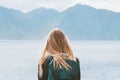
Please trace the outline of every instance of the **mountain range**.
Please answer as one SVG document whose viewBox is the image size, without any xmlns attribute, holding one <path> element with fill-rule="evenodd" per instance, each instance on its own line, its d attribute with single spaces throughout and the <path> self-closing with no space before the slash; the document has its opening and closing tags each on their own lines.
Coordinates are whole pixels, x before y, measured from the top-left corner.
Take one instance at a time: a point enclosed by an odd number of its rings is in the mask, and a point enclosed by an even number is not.
<svg viewBox="0 0 120 80">
<path fill-rule="evenodd" d="M 39 40 L 45 38 L 49 31 L 55 28 L 59 28 L 63 30 L 67 35 L 69 39 L 74 40 L 120 40 L 120 13 L 118 13 L 102 9 L 98 9 L 85 5 L 78 4 L 76 5 L 65 10 L 66 11 L 59 12 L 53 9 L 47 9 L 43 7 L 33 10 L 27 13 L 24 13 L 20 11 L 13 9 L 7 8 L 0 6 L 0 39 L 5 39 L 12 40 L 10 39 L 21 40 Z"/>
</svg>

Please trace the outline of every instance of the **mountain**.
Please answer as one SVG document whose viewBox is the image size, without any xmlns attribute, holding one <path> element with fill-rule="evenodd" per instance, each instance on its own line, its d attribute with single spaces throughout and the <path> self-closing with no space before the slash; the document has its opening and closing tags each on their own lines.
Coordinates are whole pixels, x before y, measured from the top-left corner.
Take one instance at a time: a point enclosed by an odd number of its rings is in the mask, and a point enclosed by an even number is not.
<svg viewBox="0 0 120 80">
<path fill-rule="evenodd" d="M 56 17 L 57 13 L 57 11 L 49 10 L 41 8 L 37 10 L 35 10 L 31 12 L 26 14 L 12 9 L 9 9 L 1 7 L 0 10 L 0 39 L 40 39 L 47 35 L 47 33 L 52 29 L 56 27 L 52 26 L 53 21 L 52 20 Z"/>
<path fill-rule="evenodd" d="M 116 13 L 109 11 L 100 9 L 96 9 L 88 6 L 82 5 L 77 5 L 75 6 L 70 8 L 62 13 L 63 15 L 64 13 L 64 15 L 63 19 L 60 25 L 62 30 L 63 29 L 66 32 L 70 38 L 70 39 L 74 38 L 72 39 L 83 40 L 120 40 L 120 21 L 119 23 L 120 19 L 120 13 Z"/>
<path fill-rule="evenodd" d="M 0 39 L 33 39 L 31 40 L 36 39 L 34 40 L 42 39 L 47 35 L 49 31 L 57 27 L 61 28 L 68 36 L 70 39 L 75 40 L 120 40 L 120 21 L 120 13 L 118 13 L 106 10 L 100 9 L 96 9 L 92 7 L 84 5 L 78 4 L 74 6 L 73 6 L 62 12 L 59 12 L 53 9 L 48 9 L 41 7 L 43 8 L 36 9 L 32 11 L 27 13 L 23 13 L 17 10 L 5 8 L 6 7 L 0 7 Z"/>
</svg>

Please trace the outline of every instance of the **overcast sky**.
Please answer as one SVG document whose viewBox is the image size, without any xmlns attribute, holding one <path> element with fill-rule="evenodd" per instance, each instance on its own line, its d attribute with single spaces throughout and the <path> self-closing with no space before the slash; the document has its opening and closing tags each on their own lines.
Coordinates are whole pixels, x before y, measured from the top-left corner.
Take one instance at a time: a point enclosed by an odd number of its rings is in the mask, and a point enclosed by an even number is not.
<svg viewBox="0 0 120 80">
<path fill-rule="evenodd" d="M 0 0 L 0 6 L 4 6 L 8 8 L 11 8 L 19 10 L 25 12 L 27 12 L 40 7 L 53 8 L 59 11 L 62 11 L 68 8 L 69 7 L 70 7 L 78 3 L 83 4 L 89 5 L 95 7 L 95 8 L 99 8 L 111 10 L 116 12 L 120 12 L 120 0 Z"/>
</svg>

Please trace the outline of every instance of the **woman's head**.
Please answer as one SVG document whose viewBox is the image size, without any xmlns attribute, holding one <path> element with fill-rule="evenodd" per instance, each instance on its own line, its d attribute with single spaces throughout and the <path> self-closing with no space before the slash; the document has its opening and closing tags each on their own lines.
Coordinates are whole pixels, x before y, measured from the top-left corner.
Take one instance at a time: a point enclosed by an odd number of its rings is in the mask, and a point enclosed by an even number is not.
<svg viewBox="0 0 120 80">
<path fill-rule="evenodd" d="M 55 29 L 51 31 L 48 35 L 47 39 L 46 44 L 41 55 L 40 61 L 39 62 L 40 70 L 40 74 L 41 76 L 43 71 L 42 70 L 42 65 L 48 57 L 49 56 L 53 56 L 54 62 L 54 67 L 57 68 L 63 67 L 67 69 L 71 68 L 65 61 L 66 59 L 70 59 L 75 60 L 75 58 L 73 54 L 72 50 L 69 44 L 68 43 L 66 36 L 64 33 L 65 32 L 63 32 L 59 29 Z"/>
<path fill-rule="evenodd" d="M 51 31 L 48 36 L 46 46 L 46 51 L 49 53 L 54 54 L 52 55 L 57 54 L 58 54 L 62 53 L 71 55 L 72 56 L 73 56 L 72 53 L 72 51 L 69 45 L 66 37 L 64 33 L 59 29 L 55 29 Z"/>
</svg>

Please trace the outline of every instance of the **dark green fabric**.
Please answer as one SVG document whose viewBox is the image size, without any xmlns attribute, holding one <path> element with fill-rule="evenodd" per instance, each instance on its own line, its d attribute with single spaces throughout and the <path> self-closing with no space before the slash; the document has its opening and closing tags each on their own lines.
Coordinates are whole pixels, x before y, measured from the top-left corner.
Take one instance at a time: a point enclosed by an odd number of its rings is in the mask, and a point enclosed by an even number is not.
<svg viewBox="0 0 120 80">
<path fill-rule="evenodd" d="M 78 59 L 77 58 L 77 62 L 76 62 L 72 60 L 66 60 L 66 61 L 72 68 L 73 69 L 67 70 L 64 68 L 58 68 L 60 69 L 56 68 L 56 70 L 53 66 L 53 59 L 52 57 L 48 67 L 48 80 L 80 80 L 80 64 Z"/>
<path fill-rule="evenodd" d="M 56 70 L 53 66 L 53 60 L 54 60 L 52 56 L 51 56 L 49 57 L 48 58 L 44 63 L 43 66 L 43 76 L 41 77 L 39 77 L 39 72 L 38 75 L 38 80 L 81 80 L 80 77 L 81 79 L 80 68 L 80 63 L 78 58 L 77 57 L 77 62 L 76 62 L 72 60 L 66 60 L 66 62 L 73 68 L 70 70 L 69 71 L 64 68 L 58 69 L 57 67 Z M 39 71 L 39 64 L 38 66 L 38 73 Z"/>
<path fill-rule="evenodd" d="M 51 55 L 50 57 L 48 57 L 42 65 L 43 71 L 43 75 L 44 76 L 40 77 L 39 72 L 40 68 L 39 70 L 39 63 L 38 66 L 38 80 L 48 80 L 48 68 L 49 64 L 52 59 Z"/>
</svg>

